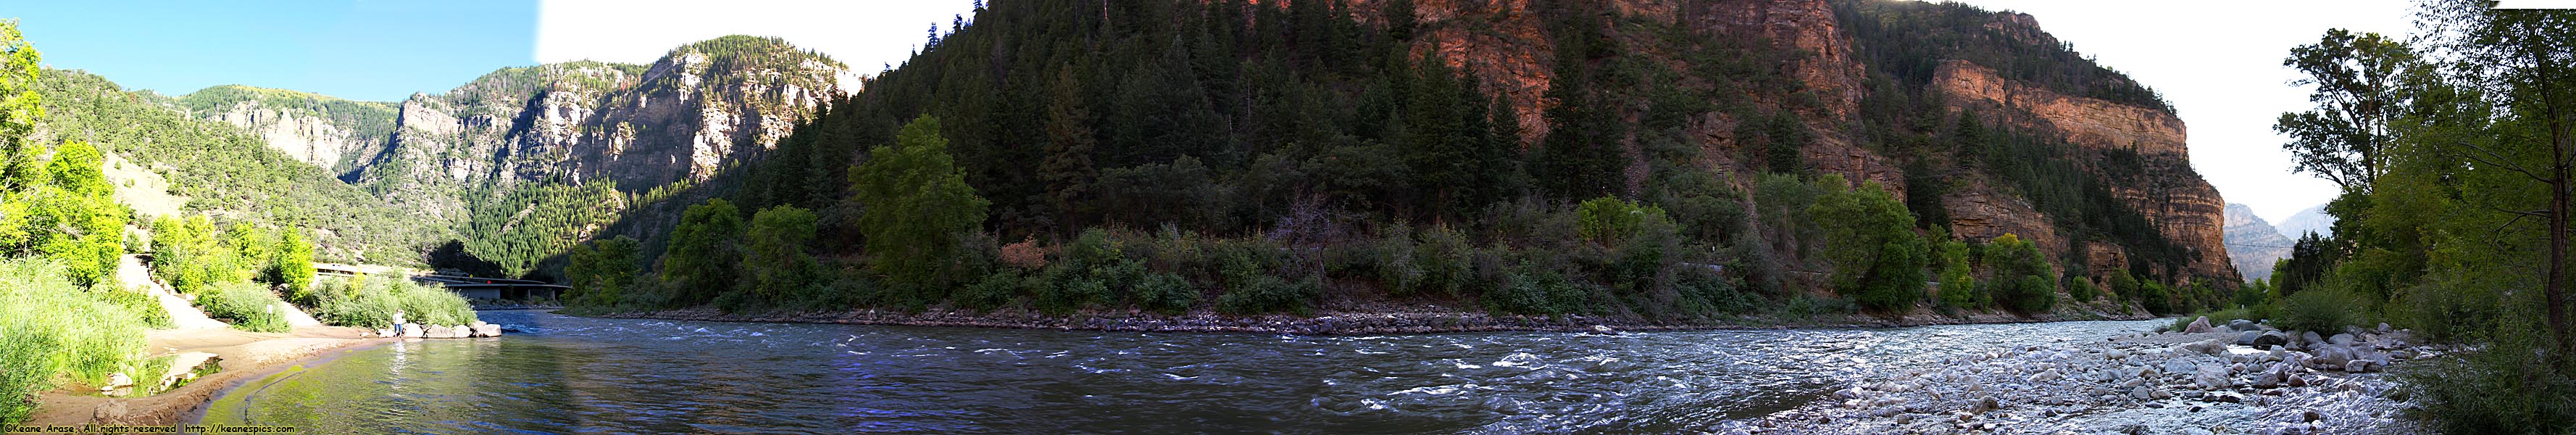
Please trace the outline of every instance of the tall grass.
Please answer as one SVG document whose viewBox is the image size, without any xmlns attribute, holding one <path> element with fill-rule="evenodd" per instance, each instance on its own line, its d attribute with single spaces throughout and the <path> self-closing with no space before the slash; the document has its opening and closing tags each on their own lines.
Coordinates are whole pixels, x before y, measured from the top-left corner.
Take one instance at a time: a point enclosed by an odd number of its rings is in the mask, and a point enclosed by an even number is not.
<svg viewBox="0 0 2576 435">
<path fill-rule="evenodd" d="M 427 325 L 468 325 L 478 319 L 465 299 L 441 288 L 421 285 L 404 279 L 379 277 L 373 278 L 359 277 L 355 278 L 327 278 L 315 283 L 314 293 L 318 302 L 315 308 L 317 319 L 332 325 L 374 328 L 393 327 L 393 315 L 399 310 L 407 321 Z"/>
<path fill-rule="evenodd" d="M 134 377 L 145 342 L 146 326 L 134 312 L 72 284 L 63 276 L 62 267 L 47 260 L 0 260 L 0 332 L 0 425 L 15 425 L 34 411 L 34 395 L 67 381 L 90 385 L 102 385 L 111 373 L 127 372 Z"/>
<path fill-rule="evenodd" d="M 202 291 L 197 301 L 209 317 L 231 321 L 233 328 L 256 332 L 289 332 L 293 328 L 285 321 L 285 316 L 277 311 L 277 306 L 283 301 L 264 285 L 245 281 L 229 281 L 215 284 Z"/>
</svg>

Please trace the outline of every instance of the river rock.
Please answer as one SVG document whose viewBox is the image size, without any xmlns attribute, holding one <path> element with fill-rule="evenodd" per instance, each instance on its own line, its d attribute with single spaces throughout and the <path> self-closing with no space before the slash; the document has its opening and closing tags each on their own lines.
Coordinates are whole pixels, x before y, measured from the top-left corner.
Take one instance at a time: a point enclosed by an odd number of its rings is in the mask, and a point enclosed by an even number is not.
<svg viewBox="0 0 2576 435">
<path fill-rule="evenodd" d="M 401 337 L 408 338 L 424 338 L 426 331 L 420 325 L 411 323 L 401 323 Z"/>
<path fill-rule="evenodd" d="M 2262 332 L 2252 331 L 2244 331 L 2239 335 L 2234 344 L 2248 346 L 2253 345 L 2255 340 L 2261 336 Z"/>
<path fill-rule="evenodd" d="M 2211 339 L 2187 344 L 2182 347 L 2187 350 L 2213 356 L 2224 353 L 2228 342 L 2217 339 Z"/>
<path fill-rule="evenodd" d="M 2336 334 L 2328 339 L 2328 343 L 2336 345 L 2347 346 L 2351 345 L 2354 341 L 2355 337 L 2351 334 L 2346 333 L 2342 334 Z"/>
<path fill-rule="evenodd" d="M 2229 329 L 2235 331 L 2254 331 L 2260 329 L 2255 322 L 2243 319 L 2236 319 L 2229 322 Z"/>
<path fill-rule="evenodd" d="M 450 334 L 447 338 L 470 338 L 472 331 L 467 325 L 453 325 L 449 327 Z"/>
<path fill-rule="evenodd" d="M 2169 374 L 2187 374 L 2196 372 L 2197 366 L 2191 362 L 2178 358 L 2166 362 L 2161 368 L 2162 372 Z"/>
<path fill-rule="evenodd" d="M 2197 333 L 2214 332 L 2215 330 L 2206 316 L 2202 316 L 2197 318 L 2186 327 L 2183 332 L 2188 333 Z"/>
<path fill-rule="evenodd" d="M 500 326 L 491 324 L 478 325 L 474 328 L 476 335 L 483 337 L 499 337 L 502 333 Z"/>
<path fill-rule="evenodd" d="M 2142 401 L 2147 400 L 2153 400 L 2155 393 L 2150 386 L 2139 386 L 2131 389 L 2129 395 L 2133 399 Z"/>
<path fill-rule="evenodd" d="M 2272 349 L 2278 346 L 2282 346 L 2288 342 L 2289 338 L 2277 332 L 2263 332 L 2250 343 L 2254 347 L 2264 349 Z"/>
<path fill-rule="evenodd" d="M 2033 376 L 2030 380 L 2034 383 L 2049 383 L 2058 381 L 2063 379 L 2064 375 L 2057 369 L 2051 368 Z"/>
<path fill-rule="evenodd" d="M 1594 325 L 1589 329 L 1596 334 L 1609 335 L 1616 334 L 1616 330 L 1607 326 L 1599 325 Z"/>
<path fill-rule="evenodd" d="M 1969 412 L 1975 414 L 1982 414 L 1989 411 L 2000 409 L 1999 401 L 1990 396 L 1986 397 L 1981 397 L 1972 403 Z"/>
<path fill-rule="evenodd" d="M 449 338 L 452 333 L 447 326 L 432 325 L 425 328 L 422 336 L 425 338 Z"/>
<path fill-rule="evenodd" d="M 2323 342 L 2324 340 L 2316 331 L 2305 331 L 2300 334 L 2301 344 L 2314 344 Z"/>
<path fill-rule="evenodd" d="M 2205 389 L 2221 389 L 2233 387 L 2233 380 L 2229 377 L 2230 372 L 2227 367 L 2213 363 L 2203 363 L 2198 366 L 2194 378 L 2194 383 Z"/>
<path fill-rule="evenodd" d="M 2383 365 L 2373 360 L 2361 359 L 2357 359 L 2346 362 L 2345 371 L 2352 373 L 2365 373 L 2377 371 Z"/>
</svg>

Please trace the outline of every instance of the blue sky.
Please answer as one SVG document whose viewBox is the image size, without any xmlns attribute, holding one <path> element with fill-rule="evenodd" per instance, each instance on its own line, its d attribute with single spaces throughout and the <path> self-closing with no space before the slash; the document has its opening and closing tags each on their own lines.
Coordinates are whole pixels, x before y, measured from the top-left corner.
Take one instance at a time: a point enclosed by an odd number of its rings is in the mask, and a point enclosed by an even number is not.
<svg viewBox="0 0 2576 435">
<path fill-rule="evenodd" d="M 125 86 L 177 95 L 216 85 L 233 84 L 300 90 L 356 100 L 397 101 L 415 92 L 441 92 L 498 68 L 533 64 L 538 5 L 534 0 L 466 0 L 398 1 L 377 0 L 193 1 L 46 0 L 6 2 L 0 18 L 20 18 L 20 28 L 51 68 L 88 70 Z"/>
</svg>

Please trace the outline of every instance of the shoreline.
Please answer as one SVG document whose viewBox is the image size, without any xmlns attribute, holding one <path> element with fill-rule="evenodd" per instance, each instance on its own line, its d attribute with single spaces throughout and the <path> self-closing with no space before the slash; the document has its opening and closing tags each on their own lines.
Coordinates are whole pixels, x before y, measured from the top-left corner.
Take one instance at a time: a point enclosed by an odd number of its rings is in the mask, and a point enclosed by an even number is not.
<svg viewBox="0 0 2576 435">
<path fill-rule="evenodd" d="M 1549 332 L 1665 331 L 1872 328 L 1887 328 L 1944 325 L 2038 323 L 2073 321 L 2130 321 L 2162 318 L 2143 314 L 2068 313 L 2027 316 L 2005 313 L 1983 313 L 1949 316 L 1922 310 L 1894 319 L 1865 314 L 1850 314 L 1830 321 L 1802 322 L 1766 316 L 1736 318 L 1731 322 L 1661 322 L 1630 318 L 1573 315 L 1551 316 L 1496 315 L 1484 312 L 1448 311 L 1392 312 L 1318 312 L 1311 315 L 1277 315 L 1231 316 L 1202 311 L 1176 316 L 1134 311 L 1087 311 L 1059 316 L 1015 309 L 978 313 L 961 310 L 928 310 L 913 312 L 874 309 L 842 312 L 727 312 L 704 306 L 679 309 L 585 314 L 553 313 L 579 317 L 765 323 L 792 323 L 1125 332 L 1273 334 L 1333 336 L 1348 335 L 1430 334 L 1531 331 Z"/>
<path fill-rule="evenodd" d="M 245 383 L 294 366 L 313 363 L 355 351 L 391 343 L 400 338 L 366 337 L 364 329 L 323 326 L 297 328 L 293 333 L 255 333 L 226 329 L 174 329 L 150 331 L 148 347 L 157 355 L 184 352 L 204 352 L 217 354 L 222 371 L 193 380 L 181 387 L 148 396 L 117 398 L 64 389 L 43 392 L 39 396 L 37 410 L 24 424 L 29 426 L 103 424 L 130 425 L 185 425 L 200 420 L 210 403 Z"/>
</svg>

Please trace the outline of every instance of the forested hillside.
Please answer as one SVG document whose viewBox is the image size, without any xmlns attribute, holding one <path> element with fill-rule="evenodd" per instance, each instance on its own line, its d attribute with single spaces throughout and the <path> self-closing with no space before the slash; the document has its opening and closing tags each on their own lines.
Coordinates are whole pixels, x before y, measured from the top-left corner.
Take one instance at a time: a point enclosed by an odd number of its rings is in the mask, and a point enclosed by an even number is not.
<svg viewBox="0 0 2576 435">
<path fill-rule="evenodd" d="M 306 228 L 316 232 L 313 242 L 322 247 L 320 256 L 331 261 L 418 264 L 419 252 L 451 234 L 446 227 L 338 180 L 331 172 L 266 146 L 262 138 L 230 124 L 193 119 L 169 105 L 171 100 L 148 93 L 128 91 L 104 78 L 79 71 L 45 70 L 35 91 L 43 95 L 46 116 L 30 138 L 37 142 L 75 140 L 87 142 L 169 179 L 171 193 L 188 198 L 185 210 L 270 226 Z"/>
<path fill-rule="evenodd" d="M 2022 17 L 1953 5 L 1793 2 L 1761 7 L 1703 2 L 1166 2 L 1000 1 L 952 23 L 909 62 L 879 75 L 760 157 L 677 196 L 724 198 L 661 217 L 630 213 L 609 239 L 575 251 L 568 277 L 602 308 L 930 306 L 1065 312 L 1095 307 L 1252 313 L 1465 304 L 1508 313 L 1587 314 L 1691 322 L 1745 315 L 1809 315 L 1861 308 L 1893 315 L 1930 305 L 2027 313 L 2165 311 L 2217 306 L 2236 281 L 2215 241 L 2181 243 L 2198 214 L 2152 184 L 2205 185 L 2177 152 L 2107 149 L 2079 125 L 2027 114 L 2036 108 L 1945 93 L 1952 62 L 1996 63 L 1996 81 L 2066 95 L 2050 101 L 2179 123 L 2153 92 L 2066 49 Z M 2180 134 L 2154 137 L 2178 152 Z"/>
</svg>

